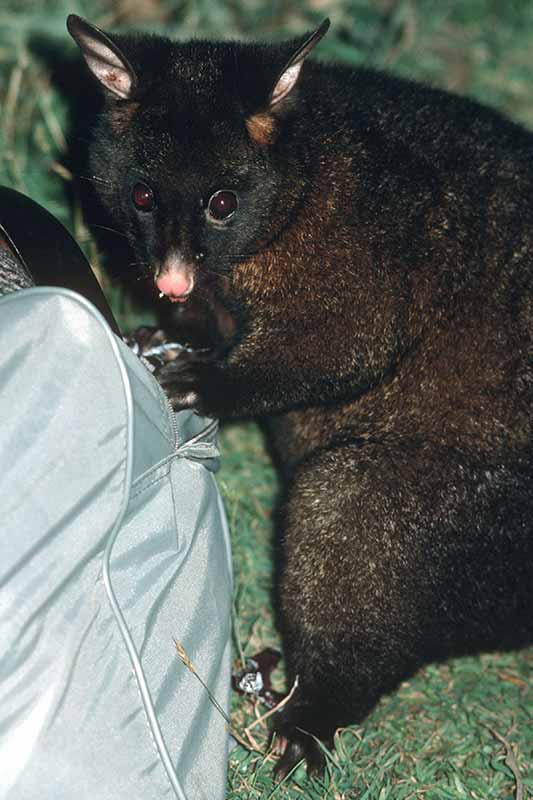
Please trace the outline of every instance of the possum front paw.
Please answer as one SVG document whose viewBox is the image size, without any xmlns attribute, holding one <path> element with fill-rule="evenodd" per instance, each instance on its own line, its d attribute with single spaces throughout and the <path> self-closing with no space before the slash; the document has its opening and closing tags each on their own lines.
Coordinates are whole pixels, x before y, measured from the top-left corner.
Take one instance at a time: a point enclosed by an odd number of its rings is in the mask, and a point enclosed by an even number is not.
<svg viewBox="0 0 533 800">
<path fill-rule="evenodd" d="M 224 366 L 208 355 L 203 357 L 196 352 L 182 352 L 174 361 L 163 366 L 154 373 L 175 410 L 193 409 L 203 416 L 222 418 L 230 418 L 242 409 L 242 395 L 240 391 L 242 386 Z"/>
<path fill-rule="evenodd" d="M 208 413 L 202 401 L 202 387 L 203 383 L 202 376 L 202 365 L 191 361 L 186 354 L 182 354 L 173 361 L 168 363 L 157 369 L 154 375 L 165 392 L 174 410 L 195 409 L 202 415 Z"/>
</svg>

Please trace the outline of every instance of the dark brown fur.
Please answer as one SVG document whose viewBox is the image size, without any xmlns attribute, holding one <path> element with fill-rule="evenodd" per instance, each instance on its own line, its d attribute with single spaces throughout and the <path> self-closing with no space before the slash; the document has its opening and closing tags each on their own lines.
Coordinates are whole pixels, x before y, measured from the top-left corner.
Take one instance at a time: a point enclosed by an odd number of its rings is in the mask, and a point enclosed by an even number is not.
<svg viewBox="0 0 533 800">
<path fill-rule="evenodd" d="M 113 111 L 111 122 L 113 130 L 118 137 L 129 129 L 138 110 L 138 103 L 129 103 L 125 105 L 118 105 Z"/>
</svg>

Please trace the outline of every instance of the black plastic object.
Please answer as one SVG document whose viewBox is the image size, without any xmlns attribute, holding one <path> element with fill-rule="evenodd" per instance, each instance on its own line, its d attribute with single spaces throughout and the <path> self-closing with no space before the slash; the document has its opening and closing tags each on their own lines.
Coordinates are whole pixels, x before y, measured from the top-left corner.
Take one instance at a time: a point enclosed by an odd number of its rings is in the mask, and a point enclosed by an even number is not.
<svg viewBox="0 0 533 800">
<path fill-rule="evenodd" d="M 6 187 L 0 187 L 0 235 L 4 237 L 33 279 L 36 285 L 59 286 L 78 292 L 93 303 L 116 334 L 120 336 L 120 330 L 99 284 L 87 260 L 78 245 L 65 228 L 55 217 L 34 201 L 19 192 Z"/>
</svg>

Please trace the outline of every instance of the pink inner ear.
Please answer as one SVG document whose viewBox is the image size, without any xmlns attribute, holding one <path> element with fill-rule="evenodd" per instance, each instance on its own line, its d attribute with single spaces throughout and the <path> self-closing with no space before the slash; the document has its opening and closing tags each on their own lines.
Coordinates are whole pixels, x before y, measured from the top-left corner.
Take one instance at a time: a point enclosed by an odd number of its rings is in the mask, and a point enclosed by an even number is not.
<svg viewBox="0 0 533 800">
<path fill-rule="evenodd" d="M 120 98 L 127 99 L 131 93 L 132 85 L 132 77 L 120 59 L 112 50 L 101 43 L 96 41 L 92 41 L 86 45 L 84 53 L 89 67 L 97 78 L 107 89 Z"/>
<path fill-rule="evenodd" d="M 101 79 L 105 86 L 120 97 L 125 98 L 129 97 L 131 86 L 131 80 L 127 74 L 123 71 L 110 68 L 104 74 Z"/>
<path fill-rule="evenodd" d="M 300 61 L 286 69 L 280 77 L 272 93 L 270 102 L 271 106 L 276 104 L 289 94 L 293 88 L 298 78 L 303 61 Z"/>
</svg>

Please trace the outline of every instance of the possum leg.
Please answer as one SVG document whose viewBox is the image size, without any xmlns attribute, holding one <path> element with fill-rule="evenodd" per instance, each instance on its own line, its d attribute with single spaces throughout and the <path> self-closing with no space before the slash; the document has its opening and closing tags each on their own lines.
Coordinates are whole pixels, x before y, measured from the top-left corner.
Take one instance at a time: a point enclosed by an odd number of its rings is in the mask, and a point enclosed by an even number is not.
<svg viewBox="0 0 533 800">
<path fill-rule="evenodd" d="M 279 570 L 278 605 L 289 684 L 299 677 L 299 688 L 273 724 L 279 739 L 277 777 L 283 777 L 304 757 L 311 773 L 321 772 L 325 760 L 318 740 L 330 746 L 336 727 L 361 722 L 382 695 L 390 691 L 426 661 L 497 646 L 517 646 L 533 639 L 533 588 L 526 574 L 533 557 L 533 510 L 530 490 L 531 468 L 519 473 L 506 466 L 489 470 L 483 460 L 427 443 L 397 442 L 392 446 L 384 444 L 346 445 L 317 452 L 297 469 L 282 514 L 282 563 Z"/>
</svg>

